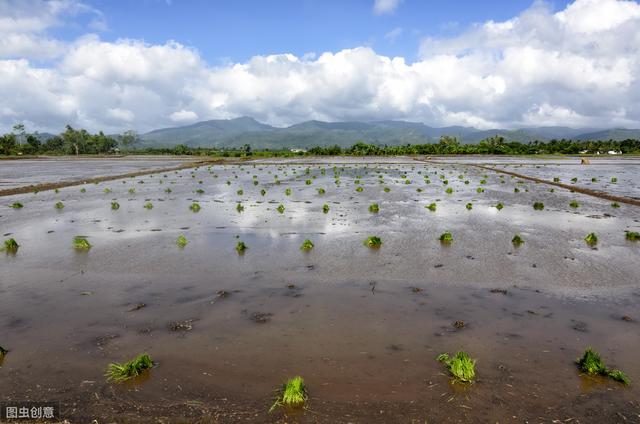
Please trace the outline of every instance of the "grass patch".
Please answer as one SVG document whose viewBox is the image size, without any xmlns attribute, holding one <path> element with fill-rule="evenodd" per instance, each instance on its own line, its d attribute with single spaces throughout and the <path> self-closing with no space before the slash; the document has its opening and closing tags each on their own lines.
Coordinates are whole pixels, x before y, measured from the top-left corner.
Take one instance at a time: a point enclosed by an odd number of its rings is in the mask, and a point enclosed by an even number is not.
<svg viewBox="0 0 640 424">
<path fill-rule="evenodd" d="M 20 202 L 15 202 L 11 204 L 10 207 L 14 209 L 19 209 L 23 208 L 23 204 Z"/>
<path fill-rule="evenodd" d="M 4 245 L 3 249 L 6 253 L 10 253 L 15 254 L 18 250 L 20 246 L 19 245 L 16 241 L 15 239 L 11 238 L 4 241 Z"/>
<path fill-rule="evenodd" d="M 308 239 L 305 239 L 301 246 L 301 249 L 307 251 L 313 249 L 314 245 L 312 241 Z"/>
<path fill-rule="evenodd" d="M 534 202 L 533 207 L 534 210 L 543 210 L 544 208 L 544 204 L 541 202 Z"/>
<path fill-rule="evenodd" d="M 108 365 L 106 375 L 107 381 L 111 382 L 120 383 L 140 375 L 144 371 L 153 367 L 153 362 L 148 354 L 145 353 L 140 355 L 134 359 L 125 363 L 112 363 Z"/>
<path fill-rule="evenodd" d="M 240 254 L 244 252 L 248 247 L 246 245 L 243 241 L 238 241 L 235 248 L 238 253 Z"/>
<path fill-rule="evenodd" d="M 592 246 L 597 244 L 598 240 L 598 238 L 596 234 L 594 233 L 590 233 L 583 239 L 587 242 L 586 243 Z"/>
<path fill-rule="evenodd" d="M 280 407 L 302 407 L 309 397 L 302 377 L 297 376 L 287 381 L 278 391 L 274 402 L 269 411 L 270 413 Z"/>
<path fill-rule="evenodd" d="M 437 358 L 438 361 L 444 363 L 448 370 L 456 380 L 463 382 L 473 382 L 475 375 L 475 361 L 470 358 L 466 352 L 461 351 L 451 358 L 447 353 L 440 354 Z"/>
<path fill-rule="evenodd" d="M 446 232 L 442 234 L 441 234 L 439 238 L 440 241 L 444 243 L 451 243 L 453 240 L 452 234 L 450 232 Z"/>
<path fill-rule="evenodd" d="M 381 247 L 382 243 L 382 239 L 377 236 L 370 236 L 364 241 L 364 245 L 371 248 L 377 248 Z"/>
<path fill-rule="evenodd" d="M 176 243 L 179 247 L 184 248 L 189 242 L 186 237 L 182 234 L 180 235 L 179 235 L 176 241 Z"/>
<path fill-rule="evenodd" d="M 374 213 L 378 213 L 379 211 L 379 205 L 376 203 L 372 203 L 369 207 L 369 212 Z"/>
<path fill-rule="evenodd" d="M 634 241 L 640 241 L 640 234 L 639 232 L 625 231 L 625 237 L 627 240 Z"/>
<path fill-rule="evenodd" d="M 88 241 L 86 237 L 84 236 L 75 236 L 73 240 L 73 247 L 78 250 L 87 250 L 91 248 L 92 246 Z"/>
<path fill-rule="evenodd" d="M 59 202 L 56 202 L 54 206 L 56 208 L 54 209 L 60 210 L 64 209 L 64 203 L 61 201 L 57 201 Z"/>
<path fill-rule="evenodd" d="M 190 210 L 195 213 L 199 212 L 201 209 L 201 205 L 200 207 L 199 203 L 193 202 L 189 207 Z"/>
<path fill-rule="evenodd" d="M 608 369 L 602 360 L 598 352 L 589 347 L 585 351 L 582 357 L 577 359 L 576 363 L 581 372 L 591 375 L 598 375 L 607 376 L 626 385 L 630 385 L 630 379 L 622 371 L 615 369 L 612 370 Z"/>
</svg>

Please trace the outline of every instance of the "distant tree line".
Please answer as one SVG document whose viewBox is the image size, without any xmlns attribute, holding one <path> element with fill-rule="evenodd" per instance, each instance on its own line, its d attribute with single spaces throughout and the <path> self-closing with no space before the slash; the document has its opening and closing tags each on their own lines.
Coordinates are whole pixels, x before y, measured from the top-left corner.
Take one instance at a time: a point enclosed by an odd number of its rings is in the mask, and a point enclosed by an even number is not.
<svg viewBox="0 0 640 424">
<path fill-rule="evenodd" d="M 604 154 L 610 151 L 618 152 L 623 154 L 640 153 L 640 140 L 630 139 L 619 141 L 579 141 L 566 139 L 523 143 L 515 141 L 507 141 L 504 137 L 496 136 L 485 139 L 476 144 L 461 144 L 456 137 L 442 136 L 437 143 L 411 144 L 396 146 L 370 144 L 359 142 L 349 147 L 331 146 L 318 146 L 305 151 L 254 149 L 248 144 L 238 148 L 216 148 L 192 147 L 182 144 L 172 147 L 143 147 L 139 145 L 140 138 L 134 131 L 128 131 L 117 136 L 106 135 L 102 132 L 93 135 L 82 129 L 75 129 L 68 125 L 61 134 L 45 138 L 36 133 L 31 134 L 26 132 L 23 124 L 16 124 L 11 132 L 0 136 L 0 155 L 31 155 L 44 154 L 77 155 L 97 154 L 101 155 L 123 153 L 236 157 L 260 156 L 345 155 L 370 156 L 375 155 L 454 155 L 461 154 L 524 155 L 555 154 Z"/>
</svg>

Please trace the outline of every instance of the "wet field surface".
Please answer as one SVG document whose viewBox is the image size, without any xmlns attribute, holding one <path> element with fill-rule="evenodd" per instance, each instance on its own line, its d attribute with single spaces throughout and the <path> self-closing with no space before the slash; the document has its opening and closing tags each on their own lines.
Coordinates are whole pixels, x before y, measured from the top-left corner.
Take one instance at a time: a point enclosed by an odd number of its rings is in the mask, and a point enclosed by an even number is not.
<svg viewBox="0 0 640 424">
<path fill-rule="evenodd" d="M 256 163 L 211 166 L 44 192 L 0 198 L 0 234 L 21 244 L 17 254 L 0 256 L 0 345 L 10 351 L 0 365 L 0 400 L 56 400 L 62 403 L 63 417 L 73 422 L 158 422 L 164 416 L 166 422 L 549 422 L 640 422 L 638 348 L 640 344 L 640 243 L 625 240 L 625 230 L 640 231 L 640 207 L 612 207 L 608 201 L 467 166 L 426 163 L 407 158 L 341 159 L 335 164 Z M 296 374 L 304 377 L 311 396 L 306 410 L 292 414 L 268 413 L 276 386 Z M 599 351 L 608 365 L 624 370 L 633 382 L 627 388 L 614 381 L 580 375 L 573 361 L 589 346 Z M 125 361 L 143 352 L 149 353 L 157 365 L 141 379 L 118 385 L 104 382 L 107 363 Z M 477 360 L 477 383 L 466 385 L 452 382 L 436 355 L 464 350 Z M 591 174 L 579 167 L 553 169 L 548 175 L 584 182 Z M 638 180 L 638 166 L 614 168 L 620 188 Z M 74 251 L 72 239 L 83 234 L 93 246 L 89 251 Z M 362 242 L 374 234 L 383 240 L 380 249 L 368 249 Z M 590 231 L 598 234 L 599 244 L 590 247 L 583 239 Z M 454 242 L 443 245 L 437 238 L 449 230 Z M 241 256 L 234 250 L 239 239 L 249 247 Z M 299 248 L 306 238 L 316 245 L 307 253 Z M 526 241 L 518 248 L 510 242 L 516 233 Z M 180 234 L 190 241 L 183 249 L 175 244 Z M 202 207 L 197 214 L 188 209 L 195 201 Z M 25 206 L 19 210 L 7 207 L 17 200 Z M 544 210 L 533 210 L 533 202 L 544 202 Z M 369 212 L 370 203 L 379 204 L 379 213 Z M 424 207 L 436 202 L 435 212 Z"/>
</svg>

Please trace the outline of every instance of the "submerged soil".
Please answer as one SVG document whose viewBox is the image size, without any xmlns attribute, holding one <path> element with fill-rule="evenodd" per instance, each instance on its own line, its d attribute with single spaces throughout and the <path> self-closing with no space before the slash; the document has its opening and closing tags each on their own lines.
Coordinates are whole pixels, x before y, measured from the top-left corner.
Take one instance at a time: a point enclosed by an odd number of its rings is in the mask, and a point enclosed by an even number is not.
<svg viewBox="0 0 640 424">
<path fill-rule="evenodd" d="M 637 278 L 640 244 L 625 240 L 624 230 L 640 231 L 640 208 L 628 204 L 613 209 L 608 201 L 499 174 L 464 165 L 428 164 L 403 160 L 360 160 L 329 165 L 279 164 L 215 165 L 106 182 L 48 192 L 0 198 L 0 233 L 19 242 L 19 253 L 0 257 L 0 345 L 10 350 L 0 365 L 0 400 L 59 400 L 63 417 L 71 422 L 260 422 L 564 422 L 599 423 L 640 422 L 637 351 L 640 341 L 640 285 Z M 297 413 L 267 412 L 278 384 L 295 375 L 303 375 L 311 396 L 306 409 Z M 633 385 L 580 375 L 573 361 L 589 346 L 599 351 L 608 365 L 626 371 Z M 120 385 L 108 384 L 103 376 L 108 363 L 125 361 L 145 351 L 157 364 L 141 378 Z M 452 382 L 435 356 L 464 350 L 477 360 L 477 381 L 470 386 Z M 71 240 L 77 235 L 86 235 L 93 247 L 87 252 L 74 251 Z M 373 250 L 362 244 L 371 235 L 382 237 L 382 248 Z M 589 232 L 598 233 L 599 245 L 590 248 L 582 238 Z M 445 230 L 453 233 L 453 243 L 443 245 L 437 239 Z M 239 239 L 249 247 L 241 256 L 234 248 Z M 510 242 L 519 233 L 526 242 L 516 249 Z M 316 246 L 306 253 L 299 248 L 306 238 Z M 180 233 L 190 241 L 183 249 L 175 244 Z M 545 210 L 533 211 L 533 201 L 544 202 Z M 202 206 L 197 214 L 188 209 L 195 200 Z M 378 214 L 367 211 L 373 202 L 380 204 Z M 7 208 L 15 200 L 25 204 L 22 209 Z M 433 201 L 438 205 L 435 213 L 424 208 Z M 53 209 L 56 201 L 64 202 L 64 210 Z"/>
</svg>

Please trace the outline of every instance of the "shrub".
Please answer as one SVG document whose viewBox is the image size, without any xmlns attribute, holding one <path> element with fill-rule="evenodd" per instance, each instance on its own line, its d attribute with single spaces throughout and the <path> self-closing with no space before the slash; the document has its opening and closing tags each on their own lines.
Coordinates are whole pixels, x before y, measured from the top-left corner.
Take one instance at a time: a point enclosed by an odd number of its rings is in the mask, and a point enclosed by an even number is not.
<svg viewBox="0 0 640 424">
<path fill-rule="evenodd" d="M 198 202 L 193 202 L 189 207 L 189 208 L 192 212 L 196 213 L 200 211 L 201 207 Z"/>
<path fill-rule="evenodd" d="M 523 244 L 524 242 L 524 241 L 520 236 L 516 234 L 513 238 L 512 240 L 512 244 L 517 247 Z"/>
<path fill-rule="evenodd" d="M 301 377 L 297 376 L 287 381 L 278 392 L 274 402 L 269 411 L 272 412 L 279 407 L 300 407 L 307 401 L 308 397 L 304 381 Z"/>
<path fill-rule="evenodd" d="M 374 213 L 378 213 L 379 211 L 379 205 L 376 203 L 372 203 L 369 207 L 369 212 Z"/>
<path fill-rule="evenodd" d="M 186 246 L 189 242 L 186 237 L 182 234 L 180 235 L 179 235 L 176 241 L 176 244 L 180 247 L 182 248 Z"/>
<path fill-rule="evenodd" d="M 541 202 L 535 202 L 533 205 L 533 209 L 536 210 L 543 210 L 544 208 L 544 204 Z"/>
<path fill-rule="evenodd" d="M 115 201 L 112 201 L 111 204 L 111 209 L 114 210 L 118 210 L 120 207 L 119 203 Z"/>
<path fill-rule="evenodd" d="M 475 375 L 475 361 L 470 358 L 467 353 L 460 351 L 454 357 L 450 357 L 447 353 L 440 354 L 437 358 L 438 361 L 444 363 L 448 370 L 454 377 L 456 379 L 462 382 L 473 382 Z"/>
<path fill-rule="evenodd" d="M 382 243 L 381 239 L 379 237 L 375 236 L 370 236 L 364 241 L 364 245 L 367 246 L 371 248 L 377 248 L 381 247 Z"/>
<path fill-rule="evenodd" d="M 594 233 L 589 233 L 585 238 L 584 240 L 590 245 L 594 245 L 597 244 L 598 240 L 598 238 L 596 234 Z"/>
<path fill-rule="evenodd" d="M 15 254 L 18 250 L 20 246 L 19 245 L 16 241 L 15 239 L 11 238 L 4 241 L 4 246 L 3 250 L 8 253 L 13 253 Z"/>
<path fill-rule="evenodd" d="M 303 250 L 311 250 L 314 246 L 313 242 L 311 240 L 307 239 L 302 243 L 301 248 Z"/>
<path fill-rule="evenodd" d="M 59 210 L 64 209 L 64 203 L 60 201 L 59 201 L 55 203 L 54 207 Z"/>
<path fill-rule="evenodd" d="M 75 249 L 82 250 L 87 250 L 91 248 L 92 246 L 88 241 L 86 237 L 82 236 L 75 236 L 73 240 L 73 245 Z"/>
<path fill-rule="evenodd" d="M 114 363 L 109 364 L 105 375 L 108 381 L 119 383 L 140 375 L 143 371 L 153 367 L 153 362 L 148 354 L 144 353 L 132 360 L 122 364 Z"/>
<path fill-rule="evenodd" d="M 452 234 L 450 232 L 446 232 L 442 234 L 441 234 L 439 238 L 440 241 L 444 243 L 451 243 L 453 240 Z"/>
</svg>

